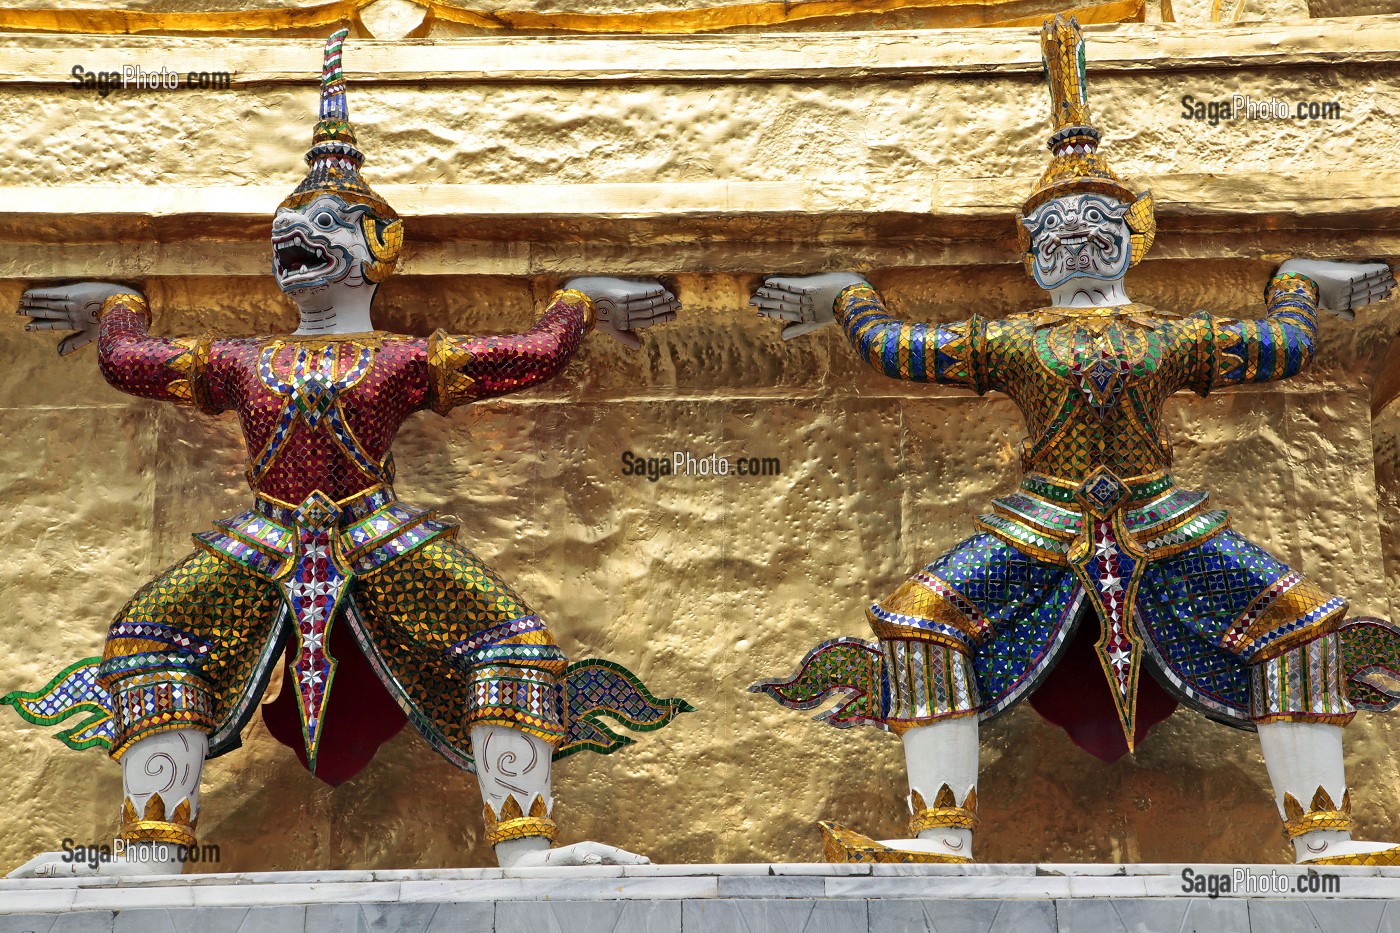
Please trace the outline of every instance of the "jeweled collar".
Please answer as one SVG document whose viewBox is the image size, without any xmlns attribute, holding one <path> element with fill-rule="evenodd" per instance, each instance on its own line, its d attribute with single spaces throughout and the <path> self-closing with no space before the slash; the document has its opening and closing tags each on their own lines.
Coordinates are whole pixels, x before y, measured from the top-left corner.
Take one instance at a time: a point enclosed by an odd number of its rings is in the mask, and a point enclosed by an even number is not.
<svg viewBox="0 0 1400 933">
<path fill-rule="evenodd" d="M 377 351 L 386 340 L 403 339 L 412 339 L 406 336 L 378 330 L 361 332 L 291 335 L 285 335 L 263 338 L 262 342 L 263 348 L 291 346 L 312 350 L 336 344 L 351 344 Z"/>
<path fill-rule="evenodd" d="M 1174 318 L 1179 316 L 1169 312 L 1163 312 L 1135 301 L 1121 305 L 1106 307 L 1088 307 L 1080 308 L 1048 307 L 1008 315 L 1009 319 L 1030 319 L 1037 329 L 1071 323 L 1079 324 L 1095 330 L 1114 323 L 1125 321 L 1152 330 L 1165 318 Z"/>
</svg>

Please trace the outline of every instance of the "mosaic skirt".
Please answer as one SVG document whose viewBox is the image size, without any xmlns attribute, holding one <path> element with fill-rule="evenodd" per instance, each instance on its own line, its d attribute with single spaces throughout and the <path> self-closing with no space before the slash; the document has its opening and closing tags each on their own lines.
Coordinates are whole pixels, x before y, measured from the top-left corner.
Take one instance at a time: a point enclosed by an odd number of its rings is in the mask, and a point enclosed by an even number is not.
<svg viewBox="0 0 1400 933">
<path fill-rule="evenodd" d="M 1138 588 L 1133 621 L 1145 644 L 1147 660 L 1180 700 L 1212 716 L 1241 724 L 1271 718 L 1336 720 L 1349 718 L 1335 647 L 1329 654 L 1320 640 L 1342 626 L 1347 606 L 1237 533 L 1226 529 L 1188 550 L 1147 564 Z M 1086 596 L 1071 568 L 1033 558 L 989 533 L 967 538 L 867 611 L 869 622 L 890 656 L 892 644 L 904 644 L 896 669 L 915 668 L 905 684 L 891 682 L 893 720 L 928 721 L 977 709 L 985 719 L 1014 705 L 1048 674 L 1067 642 Z M 1312 693 L 1274 691 L 1274 703 L 1252 702 L 1252 693 L 1306 674 L 1310 667 L 1320 667 Z M 958 665 L 969 659 L 974 677 L 960 695 Z"/>
<path fill-rule="evenodd" d="M 332 624 L 349 624 L 381 681 L 405 708 L 416 728 L 442 753 L 461 767 L 471 766 L 469 729 L 478 722 L 516 727 L 557 745 L 564 736 L 559 680 L 568 663 L 541 620 L 485 564 L 450 538 L 440 537 L 352 581 L 343 612 Z M 288 637 L 297 638 L 279 586 L 220 556 L 199 550 L 141 589 L 125 606 L 110 627 L 97 682 L 110 693 L 113 730 L 110 752 L 116 758 L 139 738 L 170 729 L 197 728 L 210 733 L 210 757 L 237 747 L 238 734 L 261 699 Z"/>
</svg>

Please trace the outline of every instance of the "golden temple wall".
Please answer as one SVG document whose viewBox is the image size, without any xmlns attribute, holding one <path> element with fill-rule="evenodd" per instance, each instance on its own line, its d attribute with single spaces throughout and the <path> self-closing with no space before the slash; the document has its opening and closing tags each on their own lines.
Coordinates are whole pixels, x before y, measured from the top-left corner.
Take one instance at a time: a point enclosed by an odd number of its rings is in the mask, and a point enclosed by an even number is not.
<svg viewBox="0 0 1400 933">
<path fill-rule="evenodd" d="M 635 355 L 597 335 L 550 386 L 405 426 L 396 449 L 402 496 L 461 518 L 463 538 L 548 619 L 570 654 L 612 656 L 699 710 L 612 757 L 575 756 L 557 769 L 564 842 L 596 837 L 671 862 L 817 860 L 816 818 L 840 820 L 880 838 L 902 832 L 905 787 L 899 742 L 873 730 L 834 731 L 743 690 L 754 679 L 789 672 L 810 645 L 838 634 L 865 635 L 862 607 L 966 534 L 989 498 L 1014 486 L 1020 422 L 1008 400 L 890 382 L 863 368 L 835 331 L 786 344 L 744 305 L 762 272 L 864 269 L 900 314 L 934 321 L 1028 309 L 1040 296 L 1016 263 L 1012 214 L 1044 164 L 1047 111 L 1034 28 L 910 32 L 350 40 L 345 59 L 368 178 L 407 218 L 408 253 L 381 295 L 378 326 L 417 334 L 521 330 L 563 277 L 580 272 L 668 275 L 686 305 L 681 321 L 645 335 Z M 121 37 L 10 33 L 0 40 L 0 307 L 14 307 L 23 287 L 76 277 L 129 279 L 148 290 L 160 333 L 255 334 L 291 329 L 296 314 L 268 275 L 267 235 L 273 207 L 300 178 L 314 108 L 318 45 L 299 37 Z M 1255 315 L 1270 270 L 1287 255 L 1400 260 L 1400 19 L 1380 14 L 1364 20 L 1134 23 L 1088 28 L 1091 101 L 1113 166 L 1157 195 L 1161 232 L 1152 254 L 1128 279 L 1134 298 L 1165 309 Z M 235 423 L 122 397 L 102 383 L 90 349 L 68 360 L 14 317 L 0 318 L 0 555 L 0 691 L 36 687 L 68 662 L 100 652 L 105 623 L 134 589 L 190 548 L 188 534 L 247 506 Z M 1291 384 L 1178 399 L 1172 421 L 1182 483 L 1210 489 L 1242 530 L 1353 602 L 1353 613 L 1393 616 L 1400 601 L 1400 408 L 1389 406 L 1400 301 L 1390 300 L 1347 322 L 1328 318 L 1314 369 Z M 1255 738 L 1179 711 L 1131 758 L 1104 765 L 1024 706 L 983 730 L 981 860 L 1282 861 L 1286 855 Z M 221 845 L 222 870 L 489 865 L 474 778 L 454 770 L 406 730 L 348 785 L 321 786 L 254 720 L 242 749 L 209 765 L 200 835 Z M 62 841 L 109 838 L 119 802 L 119 771 L 98 752 L 74 753 L 6 711 L 0 732 L 0 871 Z M 1400 838 L 1400 726 L 1364 713 L 1348 731 L 1350 778 L 1363 834 Z M 72 89 L 68 70 L 124 65 L 231 72 L 231 90 L 108 95 Z M 1340 120 L 1206 124 L 1181 118 L 1183 94 L 1213 101 L 1237 92 L 1257 98 L 1339 101 Z M 623 451 L 662 457 L 672 451 L 780 457 L 774 478 L 623 477 Z"/>
</svg>

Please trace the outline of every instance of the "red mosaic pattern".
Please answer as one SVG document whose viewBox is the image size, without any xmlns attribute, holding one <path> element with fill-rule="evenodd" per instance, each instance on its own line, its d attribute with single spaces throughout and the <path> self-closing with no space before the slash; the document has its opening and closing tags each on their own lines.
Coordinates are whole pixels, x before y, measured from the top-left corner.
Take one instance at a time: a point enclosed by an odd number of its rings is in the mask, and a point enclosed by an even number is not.
<svg viewBox="0 0 1400 933">
<path fill-rule="evenodd" d="M 578 292 L 559 292 L 536 324 L 524 334 L 486 337 L 456 337 L 439 332 L 426 340 L 376 332 L 341 336 L 229 339 L 209 341 L 207 360 L 191 368 L 192 342 L 150 336 L 147 316 L 136 301 L 114 304 L 102 318 L 98 352 L 103 374 L 114 387 L 139 397 L 187 403 L 197 400 L 210 412 L 236 410 L 242 424 L 250 465 L 249 485 L 257 492 L 295 506 L 316 490 L 337 502 L 391 480 L 390 446 L 398 430 L 411 414 L 429 408 L 443 413 L 460 404 L 536 386 L 560 372 L 591 327 L 591 304 Z M 324 392 L 324 402 L 302 391 L 309 381 Z M 373 353 L 368 367 L 360 366 L 366 347 Z"/>
</svg>

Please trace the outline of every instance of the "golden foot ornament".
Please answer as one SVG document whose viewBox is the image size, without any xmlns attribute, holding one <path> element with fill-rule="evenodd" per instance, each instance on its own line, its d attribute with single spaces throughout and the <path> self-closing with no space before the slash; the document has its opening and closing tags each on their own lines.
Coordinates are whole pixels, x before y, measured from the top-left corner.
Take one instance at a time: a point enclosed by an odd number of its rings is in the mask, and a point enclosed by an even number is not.
<svg viewBox="0 0 1400 933">
<path fill-rule="evenodd" d="M 1303 860 L 1297 864 L 1310 866 L 1325 865 L 1343 866 L 1349 865 L 1387 867 L 1400 866 L 1400 844 L 1372 851 L 1326 856 Z"/>
</svg>

